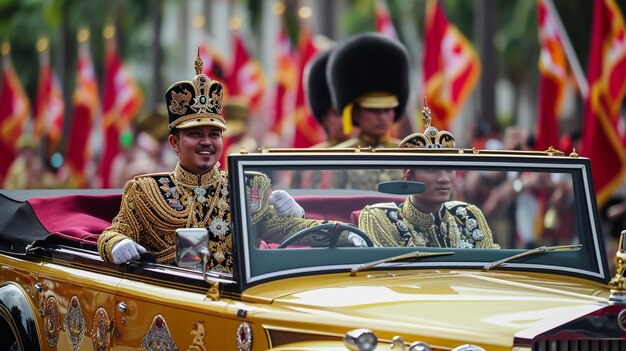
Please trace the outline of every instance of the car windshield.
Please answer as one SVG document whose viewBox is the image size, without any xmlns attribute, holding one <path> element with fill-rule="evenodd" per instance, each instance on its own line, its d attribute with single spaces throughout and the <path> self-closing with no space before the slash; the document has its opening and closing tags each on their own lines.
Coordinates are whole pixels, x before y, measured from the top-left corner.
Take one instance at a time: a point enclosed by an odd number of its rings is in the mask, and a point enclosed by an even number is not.
<svg viewBox="0 0 626 351">
<path fill-rule="evenodd" d="M 602 249 L 592 211 L 585 164 L 580 162 L 549 162 L 533 160 L 499 161 L 475 158 L 469 161 L 460 156 L 442 156 L 429 160 L 407 157 L 395 159 L 372 156 L 352 159 L 269 162 L 240 162 L 238 170 L 240 185 L 239 208 L 243 221 L 240 229 L 244 234 L 250 278 L 276 274 L 346 268 L 418 250 L 423 252 L 454 251 L 455 255 L 437 255 L 417 260 L 406 260 L 380 265 L 384 267 L 427 266 L 440 267 L 478 267 L 541 246 L 582 245 L 583 249 L 535 255 L 509 261 L 497 268 L 527 267 L 588 273 L 596 277 L 604 275 L 600 251 Z M 283 198 L 278 202 L 271 197 L 276 192 L 289 195 L 297 204 Z M 304 218 L 299 218 L 300 212 L 288 212 L 298 205 L 304 210 Z"/>
</svg>

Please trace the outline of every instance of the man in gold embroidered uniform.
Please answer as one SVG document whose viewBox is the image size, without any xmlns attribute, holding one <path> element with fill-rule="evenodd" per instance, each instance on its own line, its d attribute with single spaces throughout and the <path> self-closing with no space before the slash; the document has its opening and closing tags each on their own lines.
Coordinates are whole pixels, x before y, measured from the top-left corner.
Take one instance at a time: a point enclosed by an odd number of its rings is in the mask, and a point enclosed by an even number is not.
<svg viewBox="0 0 626 351">
<path fill-rule="evenodd" d="M 359 227 L 369 234 L 375 246 L 407 246 L 430 247 L 475 248 L 501 248 L 498 244 L 493 243 L 493 236 L 482 211 L 476 206 L 460 201 L 450 201 L 454 187 L 456 174 L 454 170 L 446 169 L 406 169 L 402 180 L 416 181 L 424 184 L 425 188 L 423 192 L 411 195 L 399 206 L 394 203 L 385 203 L 368 206 L 359 215 Z M 455 147 L 454 137 L 446 131 L 439 132 L 436 128 L 430 126 L 430 111 L 426 110 L 425 119 L 426 132 L 409 135 L 401 142 L 399 147 Z"/>
<path fill-rule="evenodd" d="M 222 132 L 227 129 L 222 113 L 222 85 L 202 73 L 202 60 L 196 58 L 196 77 L 191 81 L 183 81 L 173 84 L 166 92 L 170 133 L 168 141 L 178 156 L 178 163 L 173 172 L 141 175 L 127 182 L 124 189 L 120 211 L 110 226 L 98 238 L 98 251 L 103 260 L 117 264 L 139 259 L 141 254 L 150 251 L 155 255 L 157 263 L 172 264 L 175 260 L 175 229 L 187 227 L 202 227 L 208 229 L 210 258 L 208 268 L 216 271 L 231 272 L 233 264 L 231 219 L 227 173 L 219 169 L 218 163 L 223 147 Z M 322 222 L 304 219 L 304 211 L 287 192 L 280 190 L 270 193 L 266 191 L 259 203 L 263 212 L 262 221 L 256 221 L 255 228 L 263 229 L 256 232 L 267 235 L 258 240 L 283 236 Z M 262 175 L 250 175 L 251 178 L 268 178 Z"/>
</svg>

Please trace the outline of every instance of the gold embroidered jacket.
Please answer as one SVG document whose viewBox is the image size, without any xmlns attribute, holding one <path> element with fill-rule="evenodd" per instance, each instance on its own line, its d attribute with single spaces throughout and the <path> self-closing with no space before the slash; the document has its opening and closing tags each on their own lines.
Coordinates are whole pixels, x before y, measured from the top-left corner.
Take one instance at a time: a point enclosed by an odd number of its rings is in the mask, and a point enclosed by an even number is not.
<svg viewBox="0 0 626 351">
<path fill-rule="evenodd" d="M 98 238 L 98 252 L 105 261 L 112 262 L 111 250 L 115 244 L 126 238 L 130 238 L 155 254 L 157 263 L 170 264 L 175 263 L 175 230 L 179 228 L 204 227 L 208 229 L 209 235 L 208 247 L 211 254 L 208 269 L 231 273 L 233 264 L 231 218 L 229 203 L 229 191 L 227 173 L 216 168 L 202 175 L 196 175 L 187 171 L 178 164 L 172 173 L 150 174 L 136 177 L 125 185 L 120 211 L 111 224 Z M 281 242 L 289 234 L 322 222 L 301 218 L 280 217 L 267 202 L 269 185 L 265 189 L 263 220 L 254 223 L 254 229 L 259 240 L 273 239 Z"/>
<path fill-rule="evenodd" d="M 501 248 L 498 244 L 493 243 L 492 233 L 482 212 L 478 207 L 459 201 L 449 201 L 444 203 L 437 214 L 424 213 L 415 207 L 408 197 L 403 204 L 398 206 L 394 203 L 385 203 L 368 206 L 363 210 L 359 217 L 359 227 L 368 234 L 376 246 L 388 247 L 395 246 L 440 247 L 465 248 Z"/>
</svg>

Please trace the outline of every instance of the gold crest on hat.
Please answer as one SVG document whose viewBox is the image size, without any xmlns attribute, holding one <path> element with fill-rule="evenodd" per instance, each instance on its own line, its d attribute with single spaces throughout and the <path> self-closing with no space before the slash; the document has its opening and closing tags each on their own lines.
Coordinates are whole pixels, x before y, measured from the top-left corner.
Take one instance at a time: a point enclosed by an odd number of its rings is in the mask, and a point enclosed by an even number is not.
<svg viewBox="0 0 626 351">
<path fill-rule="evenodd" d="M 401 148 L 456 148 L 454 136 L 449 131 L 440 131 L 431 125 L 432 121 L 432 113 L 424 98 L 424 105 L 422 109 L 422 116 L 425 128 L 424 133 L 414 133 L 408 136 L 401 141 L 398 147 Z"/>
</svg>

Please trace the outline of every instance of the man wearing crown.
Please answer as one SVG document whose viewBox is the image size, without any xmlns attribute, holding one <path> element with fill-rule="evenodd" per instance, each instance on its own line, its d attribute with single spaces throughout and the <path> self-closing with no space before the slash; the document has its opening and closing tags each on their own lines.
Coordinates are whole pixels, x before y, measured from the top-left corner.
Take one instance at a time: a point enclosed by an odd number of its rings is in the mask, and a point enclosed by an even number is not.
<svg viewBox="0 0 626 351">
<path fill-rule="evenodd" d="M 228 179 L 225 171 L 220 170 L 218 161 L 223 149 L 222 133 L 228 128 L 222 114 L 222 85 L 202 73 L 202 62 L 198 56 L 196 60 L 196 75 L 192 81 L 177 82 L 168 88 L 165 95 L 168 112 L 170 133 L 168 141 L 178 157 L 178 162 L 173 172 L 141 175 L 127 182 L 124 188 L 120 210 L 110 226 L 98 238 L 98 251 L 103 260 L 118 264 L 140 259 L 141 254 L 149 251 L 154 254 L 157 263 L 170 264 L 175 262 L 175 230 L 179 228 L 207 228 L 209 235 L 208 247 L 211 254 L 207 269 L 224 272 L 232 272 L 233 262 L 231 220 Z M 246 174 L 246 189 L 255 205 L 252 223 L 256 232 L 264 235 L 256 240 L 282 241 L 286 235 L 323 222 L 303 218 L 304 211 L 287 192 L 280 190 L 271 192 L 269 178 L 263 174 Z"/>
<path fill-rule="evenodd" d="M 474 205 L 459 201 L 450 200 L 455 184 L 456 171 L 449 169 L 432 169 L 420 168 L 405 170 L 402 180 L 418 182 L 424 184 L 424 191 L 411 195 L 399 206 L 394 203 L 384 203 L 367 206 L 360 214 L 358 224 L 370 237 L 375 246 L 387 247 L 392 246 L 442 247 L 451 248 L 483 248 L 496 249 L 501 247 L 494 243 L 491 230 L 481 210 Z M 430 125 L 430 111 L 426 106 L 423 115 L 426 128 L 424 133 L 415 133 L 406 137 L 400 144 L 399 148 L 455 148 L 454 136 L 446 131 L 440 131 Z"/>
</svg>

